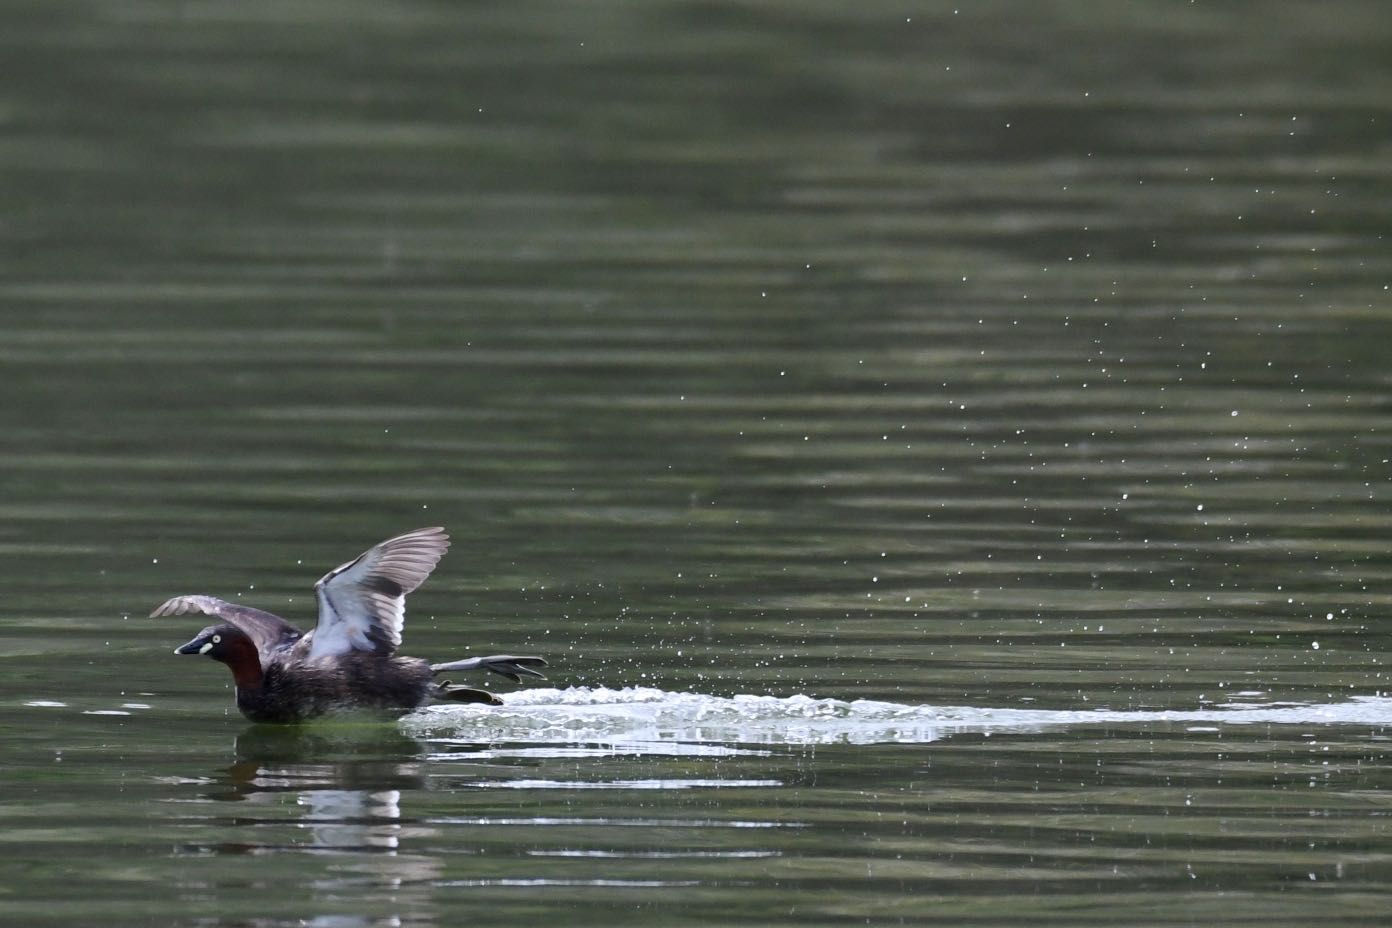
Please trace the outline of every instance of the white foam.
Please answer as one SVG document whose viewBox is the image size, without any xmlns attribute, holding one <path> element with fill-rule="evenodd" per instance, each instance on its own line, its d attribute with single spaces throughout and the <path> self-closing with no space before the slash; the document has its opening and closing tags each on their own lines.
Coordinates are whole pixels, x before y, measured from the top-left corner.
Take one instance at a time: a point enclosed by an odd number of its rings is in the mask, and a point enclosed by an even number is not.
<svg viewBox="0 0 1392 928">
<path fill-rule="evenodd" d="M 618 689 L 579 687 L 562 689 L 531 689 L 505 695 L 503 707 L 435 706 L 402 720 L 413 734 L 438 740 L 477 742 L 524 742 L 532 744 L 604 744 L 703 743 L 732 744 L 927 743 L 954 733 L 1028 732 L 1089 726 L 1191 723 L 1195 732 L 1222 725 L 1392 725 L 1392 697 L 1361 697 L 1333 704 L 1235 702 L 1187 710 L 1059 710 L 913 705 L 867 700 L 818 699 L 805 695 L 782 697 L 743 695 L 721 697 L 640 687 Z"/>
</svg>

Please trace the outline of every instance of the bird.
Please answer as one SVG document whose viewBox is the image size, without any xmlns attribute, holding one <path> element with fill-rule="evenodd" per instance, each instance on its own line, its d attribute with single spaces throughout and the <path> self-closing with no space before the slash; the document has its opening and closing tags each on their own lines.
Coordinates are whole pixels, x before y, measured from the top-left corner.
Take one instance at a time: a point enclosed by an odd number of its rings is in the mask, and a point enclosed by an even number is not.
<svg viewBox="0 0 1392 928">
<path fill-rule="evenodd" d="M 483 669 L 520 683 L 523 676 L 546 679 L 537 668 L 548 664 L 539 656 L 492 655 L 432 664 L 424 659 L 397 655 L 404 623 L 405 598 L 427 579 L 449 547 L 449 536 L 438 526 L 418 529 L 387 539 L 324 575 L 314 586 L 319 610 L 317 626 L 307 633 L 270 612 L 200 594 L 173 596 L 152 611 L 151 618 L 199 613 L 219 620 L 173 652 L 179 655 L 204 655 L 228 666 L 234 678 L 237 709 L 252 722 L 299 723 L 330 713 L 363 710 L 398 717 L 433 700 L 502 705 L 493 693 L 434 679 L 440 673 Z"/>
</svg>

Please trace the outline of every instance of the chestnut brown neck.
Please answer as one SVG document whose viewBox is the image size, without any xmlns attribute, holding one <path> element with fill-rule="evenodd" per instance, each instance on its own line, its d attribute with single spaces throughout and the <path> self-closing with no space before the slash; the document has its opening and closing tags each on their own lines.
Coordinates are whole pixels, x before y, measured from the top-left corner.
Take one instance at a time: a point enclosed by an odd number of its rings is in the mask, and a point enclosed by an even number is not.
<svg viewBox="0 0 1392 928">
<path fill-rule="evenodd" d="M 240 689 L 257 689 L 261 687 L 264 676 L 257 648 L 249 638 L 243 635 L 237 635 L 229 638 L 224 644 L 219 659 L 231 669 L 236 686 Z"/>
</svg>

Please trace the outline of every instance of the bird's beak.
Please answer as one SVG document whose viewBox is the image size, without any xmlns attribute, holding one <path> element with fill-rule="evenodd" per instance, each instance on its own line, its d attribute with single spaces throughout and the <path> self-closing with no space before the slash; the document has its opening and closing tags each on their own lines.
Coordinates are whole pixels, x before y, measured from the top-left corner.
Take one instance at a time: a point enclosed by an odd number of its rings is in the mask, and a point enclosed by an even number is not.
<svg viewBox="0 0 1392 928">
<path fill-rule="evenodd" d="M 176 649 L 174 653 L 178 655 L 194 655 L 202 653 L 206 643 L 201 637 L 192 640 Z"/>
</svg>

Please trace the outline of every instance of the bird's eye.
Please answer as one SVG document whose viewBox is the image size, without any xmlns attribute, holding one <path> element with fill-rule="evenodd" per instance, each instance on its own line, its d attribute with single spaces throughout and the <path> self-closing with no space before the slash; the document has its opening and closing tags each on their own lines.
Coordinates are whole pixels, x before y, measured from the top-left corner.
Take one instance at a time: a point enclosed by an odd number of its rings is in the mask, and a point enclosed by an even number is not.
<svg viewBox="0 0 1392 928">
<path fill-rule="evenodd" d="M 221 635 L 215 634 L 211 639 L 214 644 L 220 643 L 222 639 Z"/>
</svg>

